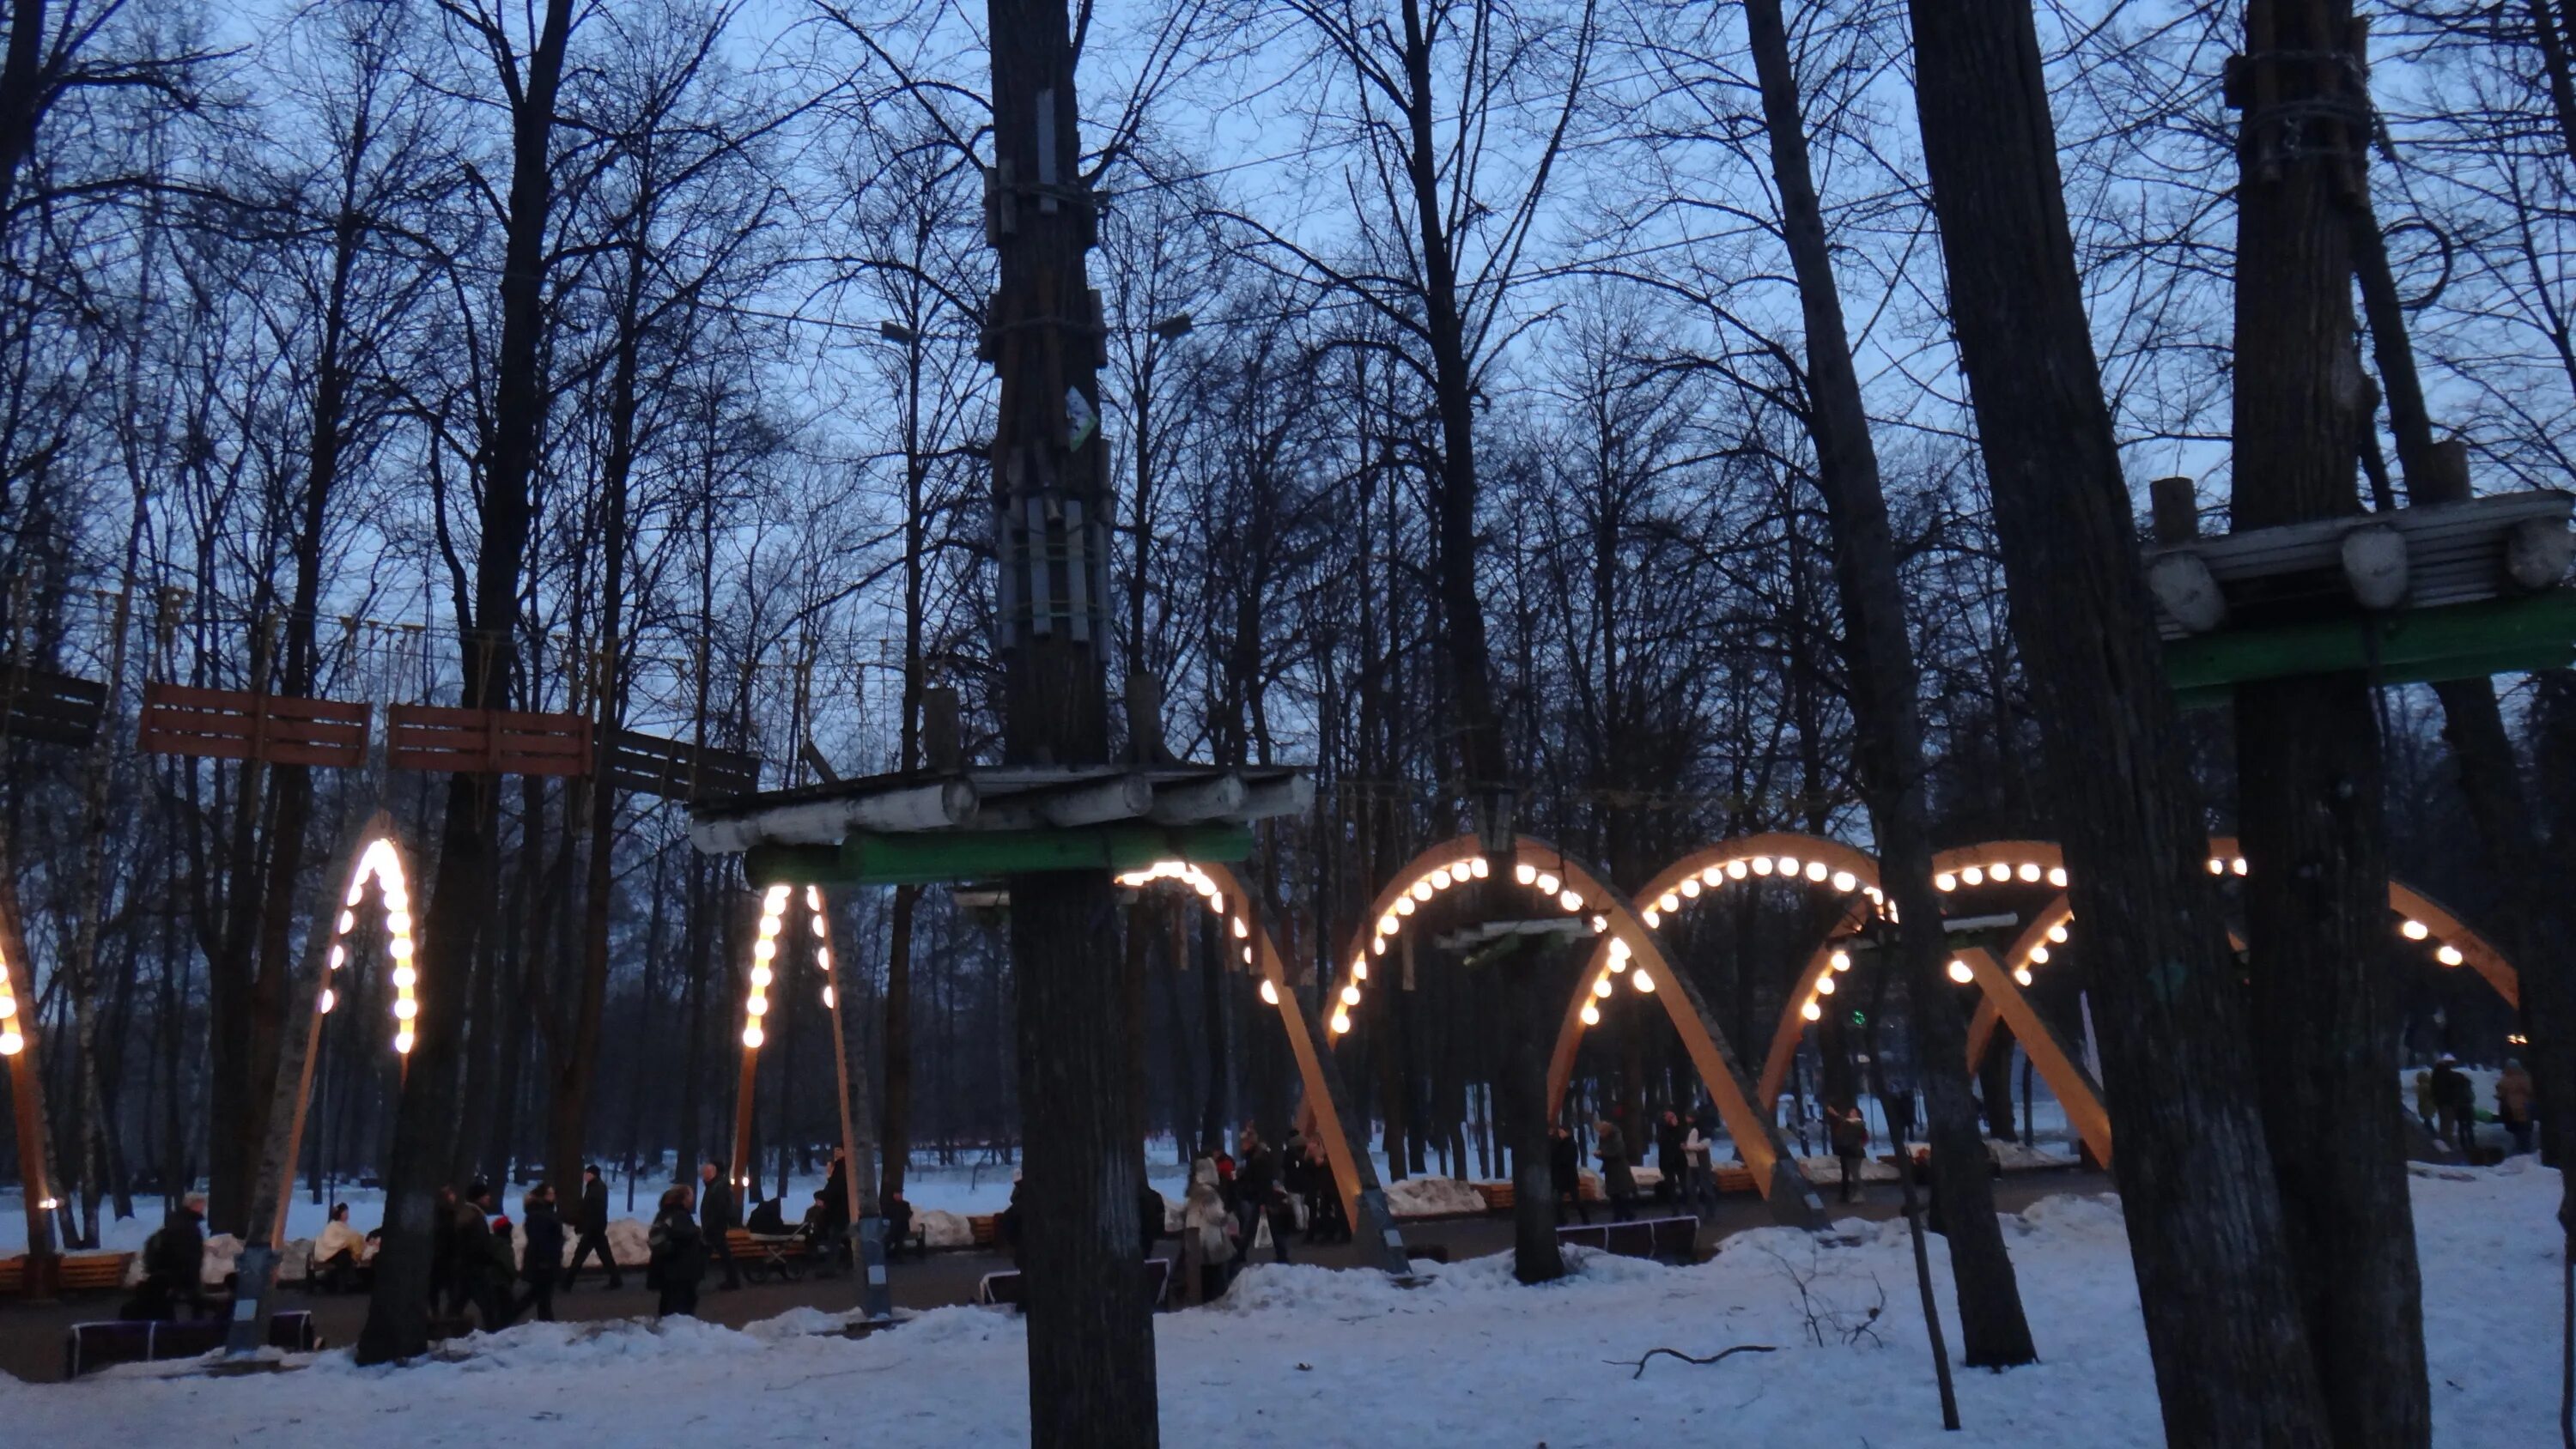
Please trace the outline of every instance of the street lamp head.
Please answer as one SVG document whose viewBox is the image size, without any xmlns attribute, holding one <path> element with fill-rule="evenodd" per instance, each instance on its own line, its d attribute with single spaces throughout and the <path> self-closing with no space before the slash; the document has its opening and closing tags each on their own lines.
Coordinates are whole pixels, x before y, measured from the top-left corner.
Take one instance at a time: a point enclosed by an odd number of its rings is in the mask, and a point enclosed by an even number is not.
<svg viewBox="0 0 2576 1449">
<path fill-rule="evenodd" d="M 918 332 L 896 321 L 889 319 L 880 322 L 877 329 L 881 338 L 898 345 L 908 347 L 917 345 L 919 338 Z"/>
</svg>

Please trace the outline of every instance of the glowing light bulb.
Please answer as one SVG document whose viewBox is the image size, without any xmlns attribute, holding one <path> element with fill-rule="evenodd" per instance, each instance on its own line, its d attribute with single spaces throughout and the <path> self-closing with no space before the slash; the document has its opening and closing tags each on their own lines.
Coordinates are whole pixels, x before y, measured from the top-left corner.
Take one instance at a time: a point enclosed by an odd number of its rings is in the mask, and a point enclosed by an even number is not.
<svg viewBox="0 0 2576 1449">
<path fill-rule="evenodd" d="M 1398 897 L 1395 903 L 1396 913 L 1401 917 L 1408 917 L 1416 912 L 1416 907 L 1411 897 L 1407 895 Z"/>
<path fill-rule="evenodd" d="M 776 949 L 773 941 L 765 937 L 754 942 L 752 955 L 755 962 L 764 964 L 774 959 L 776 954 Z"/>
<path fill-rule="evenodd" d="M 2051 958 L 2051 954 L 2046 946 L 2032 946 L 2027 955 L 2027 962 L 2032 965 L 2047 964 Z"/>
<path fill-rule="evenodd" d="M 769 1008 L 769 1004 L 764 996 L 754 994 L 746 1002 L 746 1014 L 753 1018 L 765 1017 Z"/>
<path fill-rule="evenodd" d="M 826 935 L 827 929 L 825 919 L 818 914 L 810 918 L 811 935 L 819 939 Z"/>
<path fill-rule="evenodd" d="M 1624 938 L 1612 937 L 1607 948 L 1609 958 L 1614 962 L 1624 961 L 1633 953 Z"/>
<path fill-rule="evenodd" d="M 1828 960 L 1832 972 L 1847 972 L 1851 967 L 1851 957 L 1847 951 L 1838 949 L 1833 952 Z"/>
<path fill-rule="evenodd" d="M 1452 875 L 1447 867 L 1434 868 L 1429 879 L 1435 890 L 1446 890 L 1452 883 Z"/>
<path fill-rule="evenodd" d="M 407 934 L 411 931 L 413 924 L 410 914 L 406 911 L 397 910 L 388 913 L 387 923 L 388 929 L 394 934 Z"/>
<path fill-rule="evenodd" d="M 398 1054 L 407 1055 L 413 1048 L 417 1039 L 412 1032 L 407 1030 L 398 1033 L 394 1039 L 394 1048 Z"/>
<path fill-rule="evenodd" d="M 393 1004 L 392 1013 L 398 1020 L 408 1022 L 416 1018 L 418 1011 L 417 1003 L 409 999 L 402 999 Z"/>
<path fill-rule="evenodd" d="M 392 983 L 398 990 L 409 991 L 417 985 L 417 973 L 414 967 L 403 965 L 395 968 L 391 974 Z"/>
<path fill-rule="evenodd" d="M 2035 863 L 2025 862 L 2017 867 L 2015 872 L 2017 879 L 2025 883 L 2037 883 L 2041 878 L 2041 868 Z"/>
<path fill-rule="evenodd" d="M 1958 887 L 1960 879 L 1953 873 L 1944 872 L 1937 875 L 1935 879 L 1936 890 L 1945 893 L 1955 891 Z"/>
<path fill-rule="evenodd" d="M 1237 940 L 1249 939 L 1250 933 L 1248 923 L 1240 916 L 1231 918 L 1231 930 Z"/>
<path fill-rule="evenodd" d="M 1354 959 L 1351 970 L 1351 975 L 1355 980 L 1364 981 L 1368 979 L 1369 969 L 1366 957 Z"/>
<path fill-rule="evenodd" d="M 816 948 L 815 957 L 817 966 L 822 971 L 827 972 L 831 971 L 831 958 L 828 946 Z"/>
<path fill-rule="evenodd" d="M 2032 973 L 2027 966 L 2015 969 L 2013 975 L 2017 983 L 2024 987 L 2032 986 L 2034 978 Z"/>
<path fill-rule="evenodd" d="M 1266 978 L 1260 982 L 1259 993 L 1264 1003 L 1275 1007 L 1279 1004 L 1280 998 L 1274 983 Z"/>
<path fill-rule="evenodd" d="M 1950 962 L 1947 969 L 1949 977 L 1954 983 L 1967 984 L 1974 980 L 1974 971 L 1963 959 L 1954 958 Z"/>
<path fill-rule="evenodd" d="M 756 989 L 768 987 L 774 979 L 772 969 L 766 965 L 755 965 L 750 975 L 751 985 Z"/>
<path fill-rule="evenodd" d="M 1642 921 L 1650 929 L 1659 927 L 1662 915 L 1654 908 L 1649 906 L 1641 914 Z"/>
<path fill-rule="evenodd" d="M 1829 868 L 1825 862 L 1812 860 L 1806 863 L 1804 873 L 1808 882 L 1821 884 L 1827 881 L 1829 874 Z"/>
<path fill-rule="evenodd" d="M 1821 1019 L 1822 1009 L 1818 1001 L 1811 999 L 1802 1005 L 1800 1013 L 1803 1019 L 1809 1022 L 1814 1022 Z"/>
<path fill-rule="evenodd" d="M 354 927 L 355 922 L 354 911 L 344 910 L 339 916 L 335 933 L 344 935 Z"/>
<path fill-rule="evenodd" d="M 398 962 L 411 960 L 415 953 L 414 943 L 407 937 L 395 937 L 389 946 L 389 956 Z"/>
<path fill-rule="evenodd" d="M 2214 876 L 2224 875 L 2226 868 L 2226 864 L 2222 859 L 2213 856 L 2207 859 L 2206 866 L 2209 873 Z"/>
<path fill-rule="evenodd" d="M 1629 980 L 1633 989 L 1640 994 L 1651 994 L 1656 990 L 1651 975 L 1641 966 L 1630 973 Z"/>
<path fill-rule="evenodd" d="M 1345 984 L 1340 993 L 1340 1002 L 1345 1007 L 1354 1007 L 1360 1003 L 1362 994 L 1359 987 L 1355 984 Z"/>
<path fill-rule="evenodd" d="M 1516 865 L 1514 874 L 1516 882 L 1525 886 L 1531 885 L 1537 879 L 1537 872 L 1534 866 L 1525 861 Z"/>
<path fill-rule="evenodd" d="M 2249 867 L 2247 859 L 2239 855 L 2230 860 L 2229 867 L 2232 874 L 2242 877 L 2248 874 Z"/>
<path fill-rule="evenodd" d="M 1848 871 L 1838 871 L 1833 874 L 1831 882 L 1834 889 L 1839 892 L 1848 893 L 1856 889 L 1859 883 L 1856 875 Z"/>
<path fill-rule="evenodd" d="M 1370 947 L 1371 954 L 1383 956 L 1386 952 L 1388 937 L 1378 936 L 1373 938 Z"/>
<path fill-rule="evenodd" d="M 317 1010 L 320 1014 L 329 1015 L 336 1005 L 336 995 L 334 991 L 326 987 L 321 991 L 317 1003 Z M 6 1015 L 4 1011 L 0 1015 Z"/>
<path fill-rule="evenodd" d="M 1489 862 L 1483 856 L 1477 856 L 1471 862 L 1471 875 L 1477 879 L 1486 879 L 1490 873 Z"/>
<path fill-rule="evenodd" d="M 1751 859 L 1750 868 L 1754 875 L 1760 877 L 1767 877 L 1773 874 L 1774 867 L 1771 858 L 1764 856 L 1758 856 Z"/>
<path fill-rule="evenodd" d="M 1609 927 L 1609 922 L 1606 915 L 1596 914 L 1590 918 L 1588 924 L 1591 932 L 1597 935 L 1606 933 Z"/>
<path fill-rule="evenodd" d="M 0 1020 L 14 1018 L 18 1009 L 14 996 L 0 995 Z"/>
<path fill-rule="evenodd" d="M 1663 913 L 1669 914 L 1678 910 L 1680 899 L 1674 892 L 1667 891 L 1660 895 L 1656 902 L 1657 908 Z"/>
<path fill-rule="evenodd" d="M 1596 1005 L 1587 1001 L 1583 1006 L 1579 1014 L 1579 1018 L 1585 1026 L 1597 1026 L 1600 1020 L 1600 1013 Z"/>
<path fill-rule="evenodd" d="M 827 984 L 821 988 L 821 998 L 823 1006 L 827 1009 L 833 1009 L 836 1005 L 836 994 L 834 989 L 831 985 Z"/>
<path fill-rule="evenodd" d="M 1555 895 L 1562 887 L 1562 882 L 1553 874 L 1541 872 L 1533 883 L 1536 889 L 1543 895 Z"/>
<path fill-rule="evenodd" d="M 2464 964 L 2465 956 L 2457 947 L 2445 943 L 2436 951 L 2436 959 L 2445 967 L 2456 967 Z"/>
<path fill-rule="evenodd" d="M 746 1049 L 757 1050 L 762 1046 L 765 1040 L 765 1035 L 760 1025 L 754 1024 L 745 1027 L 741 1035 L 742 1042 Z"/>
<path fill-rule="evenodd" d="M 1712 865 L 1702 872 L 1700 878 L 1709 887 L 1719 887 L 1726 879 L 1726 866 Z"/>
<path fill-rule="evenodd" d="M 1414 882 L 1410 889 L 1410 894 L 1416 899 L 1422 901 L 1429 901 L 1435 893 L 1427 878 Z"/>
<path fill-rule="evenodd" d="M 1566 889 L 1559 893 L 1557 898 L 1560 905 L 1567 912 L 1579 912 L 1583 904 L 1583 897 L 1577 892 L 1571 889 Z"/>
<path fill-rule="evenodd" d="M 1784 855 L 1777 858 L 1776 867 L 1778 874 L 1784 877 L 1793 878 L 1801 874 L 1802 864 L 1796 857 Z"/>
<path fill-rule="evenodd" d="M 1684 878 L 1680 885 L 1680 894 L 1685 898 L 1696 899 L 1701 893 L 1701 883 L 1697 876 Z"/>
<path fill-rule="evenodd" d="M 346 952 L 344 947 L 335 943 L 330 950 L 327 962 L 327 969 L 334 971 L 341 969 L 346 960 Z"/>
<path fill-rule="evenodd" d="M 1982 885 L 1985 880 L 1985 873 L 1979 866 L 1968 866 L 1959 871 L 1959 879 L 1962 884 L 1972 887 Z"/>
<path fill-rule="evenodd" d="M 2055 944 L 2065 944 L 2069 939 L 2070 934 L 2066 925 L 2061 923 L 2050 928 L 2046 934 L 2049 941 Z"/>
<path fill-rule="evenodd" d="M 2068 885 L 2069 878 L 2067 873 L 2063 867 L 2051 867 L 2047 873 L 2047 880 L 2053 887 L 2064 888 Z"/>
<path fill-rule="evenodd" d="M 1392 911 L 1381 916 L 1376 924 L 1376 934 L 1382 937 L 1395 935 L 1399 928 L 1399 919 Z"/>
<path fill-rule="evenodd" d="M 764 909 L 771 914 L 781 914 L 791 895 L 791 888 L 783 883 L 770 885 L 764 892 Z"/>
<path fill-rule="evenodd" d="M 2400 932 L 2406 939 L 2420 941 L 2427 939 L 2430 934 L 2429 928 L 2422 922 L 2414 919 L 2407 919 L 2400 925 Z"/>
<path fill-rule="evenodd" d="M 1329 1022 L 1330 1029 L 1337 1035 L 1346 1034 L 1351 1030 L 1351 1019 L 1345 1010 L 1336 1010 Z"/>
<path fill-rule="evenodd" d="M 1729 878 L 1736 881 L 1742 881 L 1750 874 L 1747 862 L 1737 859 L 1726 862 L 1726 872 Z"/>
<path fill-rule="evenodd" d="M 774 938 L 780 933 L 783 926 L 783 917 L 776 913 L 763 914 L 759 920 L 757 929 L 758 935 L 764 938 Z"/>
<path fill-rule="evenodd" d="M 1837 984 L 1829 973 L 1819 978 L 1815 985 L 1816 994 L 1822 996 L 1834 994 L 1837 989 Z"/>
<path fill-rule="evenodd" d="M 1613 993 L 1613 980 L 1611 975 L 1605 974 L 1596 978 L 1591 993 L 1598 998 L 1607 998 Z"/>
</svg>

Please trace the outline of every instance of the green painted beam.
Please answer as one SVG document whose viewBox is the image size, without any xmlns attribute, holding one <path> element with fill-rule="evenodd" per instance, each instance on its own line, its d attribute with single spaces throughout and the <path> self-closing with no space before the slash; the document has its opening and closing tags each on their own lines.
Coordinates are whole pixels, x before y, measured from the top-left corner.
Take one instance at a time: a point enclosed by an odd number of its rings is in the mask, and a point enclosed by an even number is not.
<svg viewBox="0 0 2576 1449">
<path fill-rule="evenodd" d="M 2561 667 L 2576 663 L 2576 589 L 2559 589 L 2519 599 L 2501 599 L 2401 612 L 2385 618 L 2356 617 L 2291 625 L 2222 631 L 2171 642 L 2164 651 L 2168 678 L 2184 707 L 2209 707 L 2226 703 L 2235 684 L 2303 675 L 2372 670 L 2387 684 L 2419 683 Z"/>
<path fill-rule="evenodd" d="M 1252 850 L 1252 832 L 1241 826 L 1156 827 L 1145 824 L 1061 829 L 852 834 L 838 846 L 761 845 L 746 853 L 746 876 L 759 884 L 877 885 L 924 884 L 987 879 L 1021 873 L 1093 870 L 1123 872 L 1169 858 L 1224 864 L 1248 858 Z"/>
</svg>

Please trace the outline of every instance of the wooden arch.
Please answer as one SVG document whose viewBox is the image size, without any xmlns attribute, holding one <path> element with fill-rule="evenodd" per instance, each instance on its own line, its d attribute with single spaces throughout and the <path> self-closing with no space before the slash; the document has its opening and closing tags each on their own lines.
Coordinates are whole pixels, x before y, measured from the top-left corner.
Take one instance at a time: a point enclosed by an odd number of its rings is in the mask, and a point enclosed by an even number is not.
<svg viewBox="0 0 2576 1449">
<path fill-rule="evenodd" d="M 1645 971 L 1775 1217 L 1804 1226 L 1823 1223 L 1822 1204 L 1796 1167 L 1768 1114 L 1757 1110 L 1747 1093 L 1735 1055 L 1695 986 L 1671 967 L 1641 913 L 1631 902 L 1557 847 L 1536 837 L 1520 836 L 1516 840 L 1515 886 L 1551 895 L 1558 909 L 1587 919 L 1606 951 L 1610 940 L 1623 942 L 1633 969 Z M 1379 943 L 1397 938 L 1413 911 L 1398 900 L 1421 904 L 1449 887 L 1436 883 L 1442 874 L 1455 886 L 1457 864 L 1467 863 L 1471 879 L 1484 878 L 1482 848 L 1475 836 L 1462 836 L 1418 854 L 1381 891 L 1370 912 L 1376 931 L 1370 944 L 1356 949 L 1353 963 L 1364 967 L 1368 956 L 1384 952 Z M 1561 1031 L 1559 1050 L 1551 1062 L 1547 1098 L 1552 1114 L 1561 1098 L 1572 1060 Z M 1580 1014 L 1579 994 L 1568 1019 Z M 1534 878 L 1517 879 L 1525 868 Z"/>
<path fill-rule="evenodd" d="M 772 962 L 781 958 L 780 941 L 801 914 L 821 983 L 822 1002 L 830 1016 L 838 1122 L 844 1167 L 845 1207 L 851 1221 L 876 1216 L 870 1208 L 877 1186 L 872 1162 L 861 1154 L 853 1107 L 852 1081 L 842 996 L 837 987 L 826 898 L 818 885 L 793 886 L 773 882 L 761 888 L 761 913 L 756 926 L 743 1006 L 742 1052 L 728 1174 L 736 1190 L 744 1189 L 749 1179 L 750 1134 L 759 1052 L 766 1041 L 766 1022 L 770 1013 L 769 993 L 777 974 Z"/>
<path fill-rule="evenodd" d="M 0 1002 L 6 1002 L 9 1011 L 0 1017 L 0 1061 L 5 1061 L 10 1079 L 27 1233 L 26 1293 L 33 1298 L 49 1296 L 53 1288 L 53 1264 L 57 1256 L 51 1226 L 53 1194 L 46 1174 L 48 1118 L 43 1107 L 33 971 L 16 924 L 14 883 L 0 872 Z"/>
</svg>

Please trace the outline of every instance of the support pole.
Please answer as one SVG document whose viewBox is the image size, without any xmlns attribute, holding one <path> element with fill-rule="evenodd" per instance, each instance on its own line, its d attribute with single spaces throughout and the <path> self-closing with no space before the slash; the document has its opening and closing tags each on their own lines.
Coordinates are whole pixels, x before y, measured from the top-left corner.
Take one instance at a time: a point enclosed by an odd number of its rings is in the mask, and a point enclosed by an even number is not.
<svg viewBox="0 0 2576 1449">
<path fill-rule="evenodd" d="M 35 1017 L 37 1003 L 22 937 L 17 933 L 13 884 L 0 872 L 0 966 L 18 1011 L 0 1027 L 20 1037 L 19 1049 L 8 1056 L 27 1233 L 25 1296 L 29 1302 L 52 1300 L 59 1268 L 59 1255 L 52 1226 L 53 1191 L 46 1171 L 47 1141 Z"/>
</svg>

